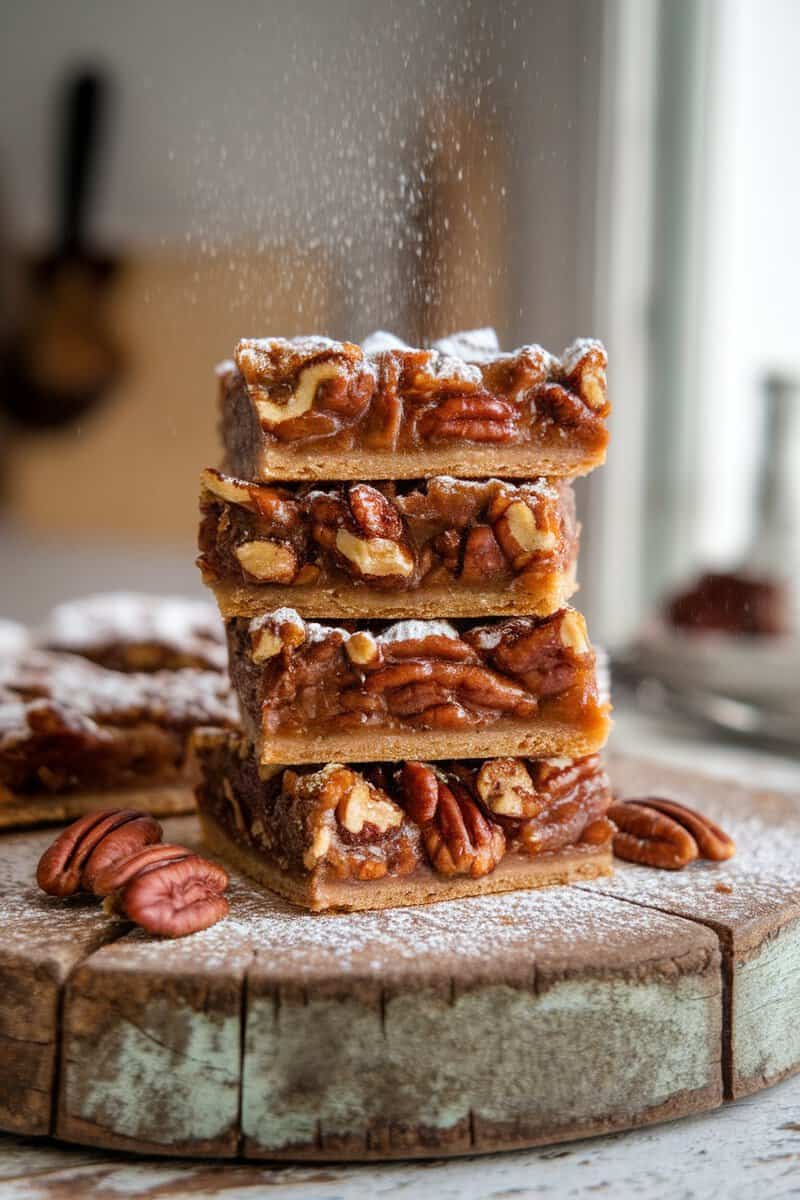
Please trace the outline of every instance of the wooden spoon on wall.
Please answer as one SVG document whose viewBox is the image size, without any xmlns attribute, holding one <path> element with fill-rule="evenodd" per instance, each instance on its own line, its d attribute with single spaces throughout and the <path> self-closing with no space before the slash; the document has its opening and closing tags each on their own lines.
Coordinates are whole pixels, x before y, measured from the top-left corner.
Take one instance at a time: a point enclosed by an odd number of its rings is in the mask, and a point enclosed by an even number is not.
<svg viewBox="0 0 800 1200">
<path fill-rule="evenodd" d="M 45 429 L 63 427 L 88 412 L 107 394 L 120 369 L 120 355 L 106 323 L 109 288 L 119 268 L 116 259 L 92 251 L 87 235 L 88 214 L 108 96 L 106 81 L 98 74 L 85 71 L 67 84 L 64 123 L 58 158 L 59 233 L 53 249 L 30 264 L 29 297 L 3 357 L 0 402 L 15 422 L 28 428 Z"/>
</svg>

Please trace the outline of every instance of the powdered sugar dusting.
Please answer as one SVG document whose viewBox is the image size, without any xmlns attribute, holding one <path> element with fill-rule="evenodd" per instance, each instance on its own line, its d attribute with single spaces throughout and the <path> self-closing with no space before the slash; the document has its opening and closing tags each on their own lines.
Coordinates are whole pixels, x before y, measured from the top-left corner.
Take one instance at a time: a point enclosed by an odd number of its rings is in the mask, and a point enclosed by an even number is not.
<svg viewBox="0 0 800 1200">
<path fill-rule="evenodd" d="M 376 640 L 384 644 L 388 644 L 410 640 L 423 639 L 434 636 L 440 636 L 456 640 L 460 639 L 458 632 L 449 622 L 442 620 L 425 620 L 409 619 L 394 623 L 380 633 L 376 635 Z"/>
<path fill-rule="evenodd" d="M 362 343 L 362 348 L 365 355 L 374 356 L 394 350 L 406 351 L 412 348 L 400 338 L 388 331 L 378 330 L 367 336 Z"/>
<path fill-rule="evenodd" d="M 491 326 L 478 329 L 457 332 L 433 342 L 432 348 L 447 356 L 473 362 L 487 360 L 499 354 L 500 347 L 496 331 Z"/>
<path fill-rule="evenodd" d="M 737 854 L 725 863 L 696 862 L 677 872 L 659 871 L 620 862 L 613 878 L 581 885 L 642 904 L 651 904 L 698 920 L 725 925 L 755 923 L 771 915 L 800 910 L 800 797 L 773 793 L 759 794 L 726 782 L 628 759 L 611 763 L 612 781 L 619 796 L 630 798 L 645 795 L 658 795 L 684 802 L 718 823 L 736 841 Z"/>
<path fill-rule="evenodd" d="M 194 657 L 217 669 L 223 669 L 226 662 L 223 626 L 215 605 L 210 602 L 177 596 L 158 596 L 127 592 L 112 592 L 88 596 L 56 606 L 37 640 L 46 647 L 79 654 L 98 652 L 106 646 L 152 644 Z"/>
<path fill-rule="evenodd" d="M 618 864 L 614 878 L 566 887 L 472 898 L 413 908 L 339 915 L 316 915 L 302 912 L 236 874 L 231 880 L 231 916 L 213 928 L 169 944 L 136 931 L 100 952 L 107 961 L 131 968 L 186 972 L 245 970 L 256 956 L 259 966 L 288 979 L 365 972 L 381 978 L 394 973 L 437 968 L 455 970 L 459 961 L 490 970 L 494 961 L 518 948 L 521 962 L 567 962 L 570 955 L 595 953 L 599 963 L 614 955 L 621 964 L 668 952 L 686 938 L 686 929 L 667 912 L 738 928 L 743 935 L 763 917 L 780 919 L 800 909 L 800 801 L 797 797 L 753 794 L 716 780 L 617 761 L 611 766 L 615 787 L 625 795 L 661 792 L 689 802 L 723 824 L 737 841 L 737 857 L 722 865 L 700 863 L 677 874 Z M 8 853 L 0 864 L 0 918 L 3 944 L 21 947 L 65 942 L 105 929 L 111 937 L 125 930 L 82 901 L 57 902 L 38 894 L 32 884 L 37 859 L 53 835 L 44 833 L 7 839 Z M 196 819 L 188 816 L 165 821 L 165 839 L 199 847 L 201 843 Z M 717 891 L 717 882 L 733 889 L 729 892 Z"/>
</svg>

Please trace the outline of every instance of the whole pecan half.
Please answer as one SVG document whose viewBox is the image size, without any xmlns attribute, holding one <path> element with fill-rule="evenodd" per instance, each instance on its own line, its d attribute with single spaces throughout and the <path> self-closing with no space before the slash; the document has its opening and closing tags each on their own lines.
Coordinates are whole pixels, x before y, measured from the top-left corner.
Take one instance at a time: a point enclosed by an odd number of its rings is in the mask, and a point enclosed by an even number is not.
<svg viewBox="0 0 800 1200">
<path fill-rule="evenodd" d="M 444 876 L 467 875 L 476 878 L 487 874 L 495 868 L 505 853 L 505 836 L 501 828 L 487 817 L 465 787 L 458 781 L 445 782 L 430 766 L 416 762 L 406 762 L 400 774 L 400 783 L 407 815 L 420 825 L 424 847 L 432 867 Z"/>
<path fill-rule="evenodd" d="M 82 870 L 81 881 L 82 890 L 96 894 L 96 881 L 100 873 L 109 869 L 145 848 L 158 848 L 164 833 L 159 822 L 149 815 L 139 815 L 135 819 L 128 821 L 112 830 L 103 837 L 88 857 Z"/>
<path fill-rule="evenodd" d="M 439 779 L 431 767 L 416 761 L 407 761 L 400 772 L 400 783 L 404 798 L 404 807 L 410 819 L 421 825 L 430 822 L 435 815 L 438 802 L 438 793 Z"/>
<path fill-rule="evenodd" d="M 227 873 L 218 865 L 198 856 L 190 855 L 146 869 L 133 877 L 116 895 L 115 904 L 135 923 L 151 933 L 167 937 L 179 937 L 208 928 L 227 915 L 230 907 L 223 893 L 229 883 Z"/>
<path fill-rule="evenodd" d="M 627 861 L 664 869 L 675 870 L 682 868 L 699 857 L 698 845 L 692 834 L 685 826 L 651 806 L 646 799 L 613 803 L 607 813 L 618 829 L 613 840 L 614 855 Z"/>
<path fill-rule="evenodd" d="M 90 880 L 96 871 L 124 854 L 160 840 L 162 833 L 161 825 L 151 817 L 136 810 L 118 810 L 106 810 L 85 815 L 64 830 L 42 856 L 38 864 L 36 877 L 39 887 L 48 894 L 64 898 L 83 890 L 91 890 L 84 877 L 84 872 L 88 867 Z"/>
<path fill-rule="evenodd" d="M 654 810 L 674 820 L 691 834 L 697 845 L 700 858 L 711 861 L 725 861 L 735 855 L 735 842 L 716 823 L 706 816 L 676 801 L 655 797 L 636 798 L 633 802 Z"/>
<path fill-rule="evenodd" d="M 516 414 L 513 406 L 503 400 L 485 396 L 459 396 L 448 399 L 423 415 L 418 426 L 419 434 L 424 440 L 437 441 L 455 439 L 477 442 L 507 443 L 513 440 L 516 434 Z"/>
<path fill-rule="evenodd" d="M 167 843 L 159 844 L 143 847 L 126 858 L 112 863 L 97 873 L 94 879 L 93 893 L 97 896 L 103 898 L 121 889 L 136 876 L 143 872 L 190 856 L 192 852 L 187 848 Z"/>
</svg>

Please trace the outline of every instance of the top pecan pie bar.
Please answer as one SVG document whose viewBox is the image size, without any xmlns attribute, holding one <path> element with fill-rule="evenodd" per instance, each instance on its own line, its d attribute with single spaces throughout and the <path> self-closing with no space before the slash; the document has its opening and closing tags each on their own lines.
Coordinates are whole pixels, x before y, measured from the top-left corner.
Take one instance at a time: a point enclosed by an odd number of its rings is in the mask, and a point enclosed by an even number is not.
<svg viewBox="0 0 800 1200">
<path fill-rule="evenodd" d="M 221 366 L 221 431 L 228 471 L 250 481 L 319 479 L 414 478 L 440 473 L 461 477 L 496 475 L 515 478 L 539 475 L 570 477 L 586 473 L 604 461 L 607 439 L 606 353 L 601 343 L 586 338 L 576 341 L 558 358 L 535 344 L 502 354 L 492 329 L 456 335 L 416 350 L 389 334 L 375 334 L 361 346 L 321 337 L 242 339 L 236 347 L 234 360 Z"/>
</svg>

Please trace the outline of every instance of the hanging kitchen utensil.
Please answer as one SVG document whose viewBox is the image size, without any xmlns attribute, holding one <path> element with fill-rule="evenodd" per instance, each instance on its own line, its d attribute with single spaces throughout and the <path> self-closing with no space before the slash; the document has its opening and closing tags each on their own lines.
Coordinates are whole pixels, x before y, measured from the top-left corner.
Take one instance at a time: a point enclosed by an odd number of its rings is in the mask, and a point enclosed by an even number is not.
<svg viewBox="0 0 800 1200">
<path fill-rule="evenodd" d="M 120 354 L 106 322 L 109 287 L 118 270 L 118 261 L 93 250 L 88 235 L 88 218 L 108 100 L 107 81 L 96 72 L 83 72 L 68 81 L 63 129 L 58 153 L 58 236 L 52 250 L 30 264 L 30 299 L 0 364 L 0 403 L 16 422 L 29 428 L 48 429 L 62 427 L 79 418 L 104 399 L 119 373 Z"/>
</svg>

